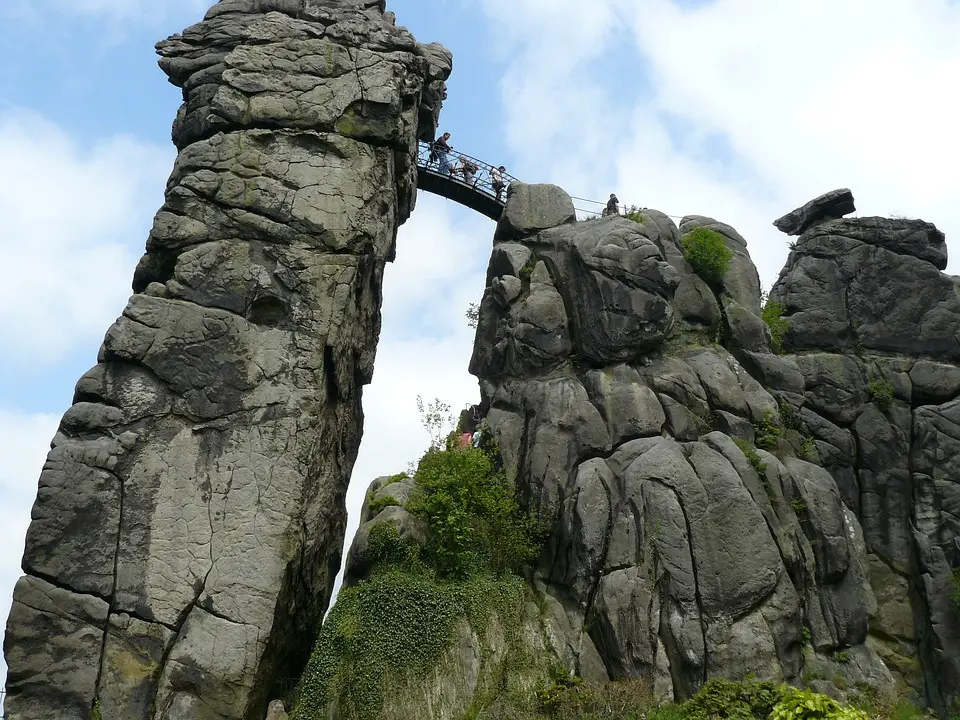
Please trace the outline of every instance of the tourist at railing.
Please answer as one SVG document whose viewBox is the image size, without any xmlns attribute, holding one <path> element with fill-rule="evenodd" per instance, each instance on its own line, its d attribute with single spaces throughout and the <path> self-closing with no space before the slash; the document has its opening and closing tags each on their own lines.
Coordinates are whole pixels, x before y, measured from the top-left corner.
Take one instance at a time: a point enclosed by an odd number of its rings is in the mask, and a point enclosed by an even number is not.
<svg viewBox="0 0 960 720">
<path fill-rule="evenodd" d="M 463 177 L 464 182 L 469 185 L 475 185 L 475 176 L 479 169 L 478 165 L 471 162 L 468 158 L 461 154 L 459 157 L 461 164 L 459 170 Z"/>
<path fill-rule="evenodd" d="M 502 173 L 507 169 L 502 165 L 497 168 L 491 167 L 490 174 L 492 188 L 495 193 L 497 202 L 501 202 L 503 193 L 505 186 Z"/>
<path fill-rule="evenodd" d="M 435 155 L 439 166 L 448 174 L 452 176 L 455 171 L 455 163 L 449 160 L 449 153 L 453 150 L 453 146 L 448 143 L 451 136 L 449 132 L 444 133 L 433 143 L 431 155 L 431 160 Z"/>
</svg>

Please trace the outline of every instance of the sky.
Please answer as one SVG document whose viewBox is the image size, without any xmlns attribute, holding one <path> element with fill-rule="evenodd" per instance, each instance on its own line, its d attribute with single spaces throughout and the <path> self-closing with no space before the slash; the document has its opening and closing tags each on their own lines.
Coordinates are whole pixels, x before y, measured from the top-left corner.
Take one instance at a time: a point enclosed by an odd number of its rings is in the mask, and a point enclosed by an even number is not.
<svg viewBox="0 0 960 720">
<path fill-rule="evenodd" d="M 838 186 L 852 188 L 860 215 L 922 217 L 944 230 L 953 257 L 947 272 L 960 273 L 960 143 L 955 124 L 960 105 L 960 4 L 955 0 L 521 0 L 388 0 L 388 7 L 422 42 L 441 41 L 454 52 L 454 68 L 441 121 L 456 149 L 499 165 L 526 182 L 553 182 L 580 198 L 605 198 L 614 191 L 624 203 L 658 209 L 672 216 L 707 215 L 731 224 L 743 233 L 766 288 L 774 282 L 787 256 L 789 239 L 772 228 L 773 219 Z M 153 43 L 200 20 L 210 0 L 0 0 L 0 269 L 0 557 L 0 624 L 6 619 L 43 458 L 78 378 L 94 364 L 104 333 L 126 305 L 132 277 L 175 156 L 168 135 L 181 96 L 156 66 Z M 373 382 L 364 392 L 365 432 L 348 497 L 348 544 L 366 487 L 373 478 L 403 470 L 425 450 L 429 437 L 420 425 L 415 398 L 438 398 L 456 410 L 479 399 L 476 380 L 466 372 L 474 335 L 463 314 L 480 296 L 495 223 L 446 200 L 421 193 L 413 218 L 400 230 L 397 261 L 386 271 L 382 333 Z"/>
</svg>

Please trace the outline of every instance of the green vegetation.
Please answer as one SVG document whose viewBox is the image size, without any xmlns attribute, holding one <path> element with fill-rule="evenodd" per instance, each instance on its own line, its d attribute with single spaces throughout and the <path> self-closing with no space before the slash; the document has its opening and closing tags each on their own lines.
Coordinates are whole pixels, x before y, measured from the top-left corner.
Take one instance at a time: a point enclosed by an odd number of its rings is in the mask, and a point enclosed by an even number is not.
<svg viewBox="0 0 960 720">
<path fill-rule="evenodd" d="M 734 438 L 735 442 L 750 463 L 762 477 L 766 469 L 766 465 L 756 451 L 756 448 L 749 442 L 740 438 Z"/>
<path fill-rule="evenodd" d="M 369 581 L 342 590 L 321 630 L 314 652 L 301 680 L 299 695 L 292 717 L 297 720 L 326 717 L 329 705 L 334 702 L 341 720 L 373 720 L 379 717 L 385 700 L 416 690 L 427 672 L 436 667 L 464 622 L 482 638 L 491 617 L 496 616 L 510 648 L 516 645 L 523 609 L 531 593 L 523 579 L 511 573 L 519 571 L 540 553 L 535 519 L 520 510 L 515 490 L 490 455 L 477 448 L 438 449 L 449 421 L 449 407 L 437 401 L 427 406 L 418 398 L 423 423 L 431 437 L 431 447 L 421 460 L 413 476 L 415 489 L 406 509 L 427 521 L 428 537 L 424 549 L 410 539 L 401 539 L 397 528 L 386 522 L 371 528 L 368 550 L 372 568 Z M 374 504 L 398 504 L 390 496 Z M 406 474 L 398 474 L 396 480 L 409 478 Z"/>
<path fill-rule="evenodd" d="M 682 237 L 683 254 L 694 270 L 703 280 L 713 287 L 717 287 L 721 284 L 734 252 L 728 248 L 722 235 L 714 231 L 704 228 L 697 228 Z"/>
<path fill-rule="evenodd" d="M 842 650 L 837 650 L 832 653 L 832 659 L 836 662 L 845 664 L 850 662 L 850 656 L 848 651 Z"/>
<path fill-rule="evenodd" d="M 883 380 L 874 380 L 869 383 L 867 388 L 868 396 L 873 403 L 884 413 L 889 412 L 892 406 L 894 394 L 894 388 L 890 382 Z"/>
<path fill-rule="evenodd" d="M 465 317 L 469 328 L 476 329 L 479 322 L 479 303 L 469 303 L 468 307 L 465 313 Z"/>
<path fill-rule="evenodd" d="M 755 438 L 755 445 L 759 448 L 767 450 L 771 450 L 775 448 L 778 441 L 783 435 L 783 429 L 780 423 L 778 422 L 779 418 L 770 410 L 765 410 L 761 420 L 754 424 Z"/>
<path fill-rule="evenodd" d="M 95 700 L 91 710 L 90 720 L 103 720 L 102 716 L 102 712 L 100 699 Z"/>
<path fill-rule="evenodd" d="M 482 631 L 493 612 L 507 625 L 517 626 L 527 590 L 522 579 L 515 577 L 499 579 L 477 577 L 465 582 L 449 583 L 439 582 L 427 573 L 418 573 L 409 568 L 388 567 L 375 574 L 369 582 L 342 590 L 336 605 L 325 622 L 312 657 L 301 681 L 299 699 L 292 716 L 296 720 L 313 720 L 327 716 L 326 708 L 330 702 L 337 702 L 337 717 L 347 720 L 374 720 L 379 717 L 387 692 L 416 687 L 427 671 L 434 667 L 452 641 L 458 623 L 465 618 L 475 631 Z M 404 543 L 397 543 L 386 553 L 388 557 Z M 395 558 L 404 558 L 402 551 Z"/>
<path fill-rule="evenodd" d="M 387 495 L 378 499 L 373 498 L 372 496 L 368 498 L 368 508 L 372 516 L 375 516 L 387 507 L 400 505 L 399 501 L 391 495 Z"/>
<path fill-rule="evenodd" d="M 772 300 L 767 300 L 763 306 L 761 316 L 770 331 L 772 342 L 775 350 L 779 353 L 783 353 L 783 342 L 790 325 L 789 321 L 782 317 L 786 309 L 783 303 Z"/>
<path fill-rule="evenodd" d="M 799 498 L 795 498 L 791 501 L 791 505 L 794 511 L 798 515 L 806 511 L 807 507 L 806 503 L 803 499 L 798 497 Z"/>
<path fill-rule="evenodd" d="M 511 571 L 518 571 L 539 553 L 536 524 L 532 517 L 520 512 L 513 487 L 502 472 L 495 471 L 493 459 L 480 449 L 469 448 L 464 450 L 428 452 L 421 461 L 415 477 L 416 488 L 407 509 L 427 520 L 430 532 L 425 558 L 441 578 L 464 579 L 489 571 L 498 576 Z"/>
<path fill-rule="evenodd" d="M 554 674 L 551 686 L 537 692 L 538 714 L 514 712 L 496 717 L 508 717 L 517 720 L 539 720 L 543 718 L 562 718 L 566 720 L 722 720 L 867 720 L 868 714 L 859 708 L 841 705 L 827 696 L 810 691 L 772 683 L 749 680 L 742 682 L 714 679 L 706 683 L 697 694 L 685 703 L 660 705 L 655 700 L 648 684 L 639 680 L 604 683 L 587 683 L 558 669 Z M 905 716 L 902 720 L 915 720 Z"/>
<path fill-rule="evenodd" d="M 809 690 L 802 690 L 794 688 L 787 688 L 783 691 L 782 696 L 773 708 L 768 720 L 869 720 L 867 713 L 862 710 L 851 707 L 844 707 L 829 697 Z"/>
<path fill-rule="evenodd" d="M 810 629 L 806 626 L 801 627 L 801 634 L 803 645 L 807 646 L 811 645 L 812 639 L 812 635 Z M 794 509 L 797 509 L 796 502 L 798 501 L 794 500 Z M 803 505 L 803 509 L 805 509 L 806 505 Z"/>
<path fill-rule="evenodd" d="M 646 220 L 646 216 L 637 205 L 631 205 L 630 207 L 625 209 L 624 215 L 627 219 L 635 222 L 641 224 Z"/>
</svg>

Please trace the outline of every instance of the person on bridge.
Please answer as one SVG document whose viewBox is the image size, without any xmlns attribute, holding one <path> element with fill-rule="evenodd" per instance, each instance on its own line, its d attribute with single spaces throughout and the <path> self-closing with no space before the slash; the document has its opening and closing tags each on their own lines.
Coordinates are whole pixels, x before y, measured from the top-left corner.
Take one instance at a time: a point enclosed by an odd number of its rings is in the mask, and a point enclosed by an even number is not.
<svg viewBox="0 0 960 720">
<path fill-rule="evenodd" d="M 611 193 L 602 216 L 619 215 L 619 209 L 618 205 L 619 201 L 617 197 L 614 193 Z"/>
<path fill-rule="evenodd" d="M 438 164 L 440 168 L 451 176 L 455 170 L 455 163 L 449 159 L 449 153 L 453 150 L 453 146 L 448 143 L 451 136 L 449 132 L 445 132 L 434 142 L 433 151 L 436 155 L 438 159 Z"/>
<path fill-rule="evenodd" d="M 495 193 L 497 202 L 501 201 L 503 190 L 505 189 L 505 185 L 502 174 L 507 169 L 502 165 L 497 168 L 492 168 L 490 172 L 491 186 Z"/>
<path fill-rule="evenodd" d="M 460 171 L 466 184 L 470 185 L 474 184 L 475 175 L 480 168 L 472 162 L 464 155 L 460 155 L 459 157 L 461 164 Z"/>
</svg>

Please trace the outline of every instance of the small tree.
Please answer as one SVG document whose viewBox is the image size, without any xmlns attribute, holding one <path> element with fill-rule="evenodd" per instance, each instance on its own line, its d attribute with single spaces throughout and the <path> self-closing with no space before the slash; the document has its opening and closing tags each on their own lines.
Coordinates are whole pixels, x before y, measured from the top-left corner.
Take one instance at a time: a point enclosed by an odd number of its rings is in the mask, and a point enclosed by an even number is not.
<svg viewBox="0 0 960 720">
<path fill-rule="evenodd" d="M 762 318 L 770 332 L 773 345 L 775 350 L 780 354 L 783 350 L 783 344 L 786 334 L 789 329 L 789 321 L 782 317 L 786 309 L 784 304 L 778 301 L 768 299 L 763 306 L 762 313 Z"/>
<path fill-rule="evenodd" d="M 421 420 L 421 424 L 428 433 L 430 438 L 430 450 L 440 450 L 444 448 L 446 438 L 452 430 L 455 420 L 450 412 L 451 407 L 435 398 L 426 406 L 421 397 L 417 395 L 417 405 Z"/>
<path fill-rule="evenodd" d="M 723 236 L 717 232 L 704 228 L 697 228 L 683 236 L 682 241 L 683 255 L 698 275 L 711 286 L 716 287 L 720 285 L 732 259 L 734 253 L 727 246 Z"/>
<path fill-rule="evenodd" d="M 475 303 L 470 303 L 465 313 L 465 316 L 467 320 L 468 327 L 475 329 L 477 328 L 479 320 L 479 304 Z"/>
</svg>

